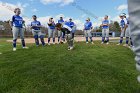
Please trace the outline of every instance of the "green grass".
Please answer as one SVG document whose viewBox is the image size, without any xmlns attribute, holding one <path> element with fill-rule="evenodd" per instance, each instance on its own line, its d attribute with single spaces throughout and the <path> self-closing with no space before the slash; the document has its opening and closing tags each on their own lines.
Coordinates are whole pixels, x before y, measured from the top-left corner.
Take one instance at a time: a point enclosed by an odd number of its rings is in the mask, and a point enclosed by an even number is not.
<svg viewBox="0 0 140 93">
<path fill-rule="evenodd" d="M 53 45 L 44 47 L 40 46 L 41 47 L 36 47 L 33 45 L 27 45 L 31 48 L 28 50 L 24 50 L 19 46 L 17 52 L 12 52 L 12 48 L 11 43 L 7 43 L 4 38 L 0 42 L 1 46 L 0 47 L 0 51 L 4 53 L 0 57 L 0 93 L 140 93 L 140 86 L 137 82 L 136 78 L 138 74 L 135 68 L 135 64 L 133 52 L 127 48 L 120 46 L 116 46 L 116 44 L 106 45 L 102 45 L 98 42 L 94 45 L 86 44 L 82 42 L 75 44 L 75 49 L 72 51 L 67 51 L 67 45 Z"/>
</svg>

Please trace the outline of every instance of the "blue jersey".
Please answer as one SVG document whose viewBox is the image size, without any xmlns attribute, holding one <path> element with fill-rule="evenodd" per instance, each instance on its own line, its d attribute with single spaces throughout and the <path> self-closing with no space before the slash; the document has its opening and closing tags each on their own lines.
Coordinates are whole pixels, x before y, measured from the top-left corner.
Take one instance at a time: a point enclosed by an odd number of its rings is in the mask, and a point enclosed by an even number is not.
<svg viewBox="0 0 140 93">
<path fill-rule="evenodd" d="M 70 22 L 69 20 L 69 25 L 72 29 L 74 26 L 74 22 Z"/>
<path fill-rule="evenodd" d="M 14 27 L 18 27 L 22 28 L 23 24 L 23 18 L 18 15 L 14 15 L 12 18 L 12 24 Z"/>
<path fill-rule="evenodd" d="M 70 26 L 69 22 L 65 22 L 65 26 L 66 24 L 69 28 Z"/>
<path fill-rule="evenodd" d="M 101 27 L 104 29 L 108 29 L 109 28 L 108 24 L 109 26 L 109 20 L 106 20 L 102 21 L 103 26 Z"/>
<path fill-rule="evenodd" d="M 125 22 L 123 18 L 120 22 L 120 26 L 121 28 L 125 28 L 126 23 Z"/>
<path fill-rule="evenodd" d="M 58 24 L 59 23 L 63 24 L 64 22 L 64 20 L 58 20 Z"/>
<path fill-rule="evenodd" d="M 49 25 L 48 25 L 50 29 L 55 29 L 55 23 L 53 22 Z"/>
<path fill-rule="evenodd" d="M 84 25 L 84 29 L 86 30 L 90 30 L 92 27 L 92 23 L 90 22 L 86 22 Z"/>
<path fill-rule="evenodd" d="M 31 23 L 32 29 L 36 30 L 40 30 L 40 27 L 35 27 L 37 26 L 41 26 L 41 23 L 38 21 L 34 21 L 32 22 Z"/>
</svg>

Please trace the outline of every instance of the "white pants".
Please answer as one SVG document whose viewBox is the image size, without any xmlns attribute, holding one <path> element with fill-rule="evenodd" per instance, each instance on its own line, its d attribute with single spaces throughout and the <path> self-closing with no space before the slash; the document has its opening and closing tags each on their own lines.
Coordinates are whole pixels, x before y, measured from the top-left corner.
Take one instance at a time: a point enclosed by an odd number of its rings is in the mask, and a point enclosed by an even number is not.
<svg viewBox="0 0 140 93">
<path fill-rule="evenodd" d="M 109 29 L 102 29 L 102 37 L 109 37 Z"/>
<path fill-rule="evenodd" d="M 130 37 L 130 26 L 128 26 L 125 33 L 125 37 Z"/>
<path fill-rule="evenodd" d="M 50 37 L 55 38 L 55 29 L 50 29 L 49 27 L 48 32 L 48 38 L 52 38 Z"/>
<path fill-rule="evenodd" d="M 125 29 L 123 28 L 121 28 L 121 33 L 120 37 L 124 37 L 125 33 Z"/>
<path fill-rule="evenodd" d="M 18 27 L 14 27 L 14 25 L 12 29 L 13 35 L 13 40 L 14 40 L 18 38 L 18 36 L 19 34 L 22 41 L 24 38 L 24 33 L 23 28 Z"/>
<path fill-rule="evenodd" d="M 91 32 L 91 30 L 86 30 L 84 31 L 85 37 L 92 37 Z"/>
<path fill-rule="evenodd" d="M 58 31 L 58 37 L 61 37 L 62 36 L 62 32 L 60 31 Z"/>
<path fill-rule="evenodd" d="M 37 36 L 36 35 L 40 37 L 42 35 L 41 30 L 36 30 L 32 29 L 32 32 L 33 36 Z"/>
</svg>

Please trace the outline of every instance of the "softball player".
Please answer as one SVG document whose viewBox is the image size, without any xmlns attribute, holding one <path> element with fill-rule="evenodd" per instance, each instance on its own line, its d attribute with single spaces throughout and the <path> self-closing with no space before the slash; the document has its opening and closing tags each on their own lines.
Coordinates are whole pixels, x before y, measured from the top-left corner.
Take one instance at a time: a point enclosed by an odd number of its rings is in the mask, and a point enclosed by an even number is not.
<svg viewBox="0 0 140 93">
<path fill-rule="evenodd" d="M 32 32 L 33 35 L 35 40 L 36 46 L 39 46 L 39 39 L 38 39 L 39 37 L 41 41 L 43 46 L 45 46 L 44 37 L 41 32 L 41 31 L 40 27 L 41 29 L 41 24 L 38 20 L 37 22 L 37 17 L 38 16 L 34 15 L 31 17 L 33 18 L 33 22 L 31 22 L 31 26 Z"/>
<path fill-rule="evenodd" d="M 62 40 L 66 39 L 63 37 L 63 33 L 60 31 L 58 31 L 58 43 L 60 43 L 62 41 L 60 40 L 62 36 Z M 62 18 L 61 16 L 59 21 L 58 19 L 58 23 L 61 23 L 63 26 L 64 24 L 63 16 Z"/>
<path fill-rule="evenodd" d="M 25 23 L 23 19 L 20 15 L 21 14 L 21 10 L 18 8 L 17 7 L 14 11 L 15 14 L 12 18 L 12 20 L 10 24 L 12 28 L 13 36 L 13 51 L 16 51 L 16 43 L 18 36 L 19 33 L 21 40 L 23 49 L 27 49 L 29 48 L 25 46 L 24 34 L 23 27 L 24 22 Z"/>
<path fill-rule="evenodd" d="M 120 19 L 121 19 L 120 23 L 121 31 L 120 40 L 119 44 L 116 45 L 121 45 L 123 42 L 123 38 L 125 34 L 126 28 L 127 24 L 126 26 L 127 23 L 125 19 L 124 20 L 124 15 L 122 14 L 120 14 Z"/>
<path fill-rule="evenodd" d="M 72 28 L 72 32 L 71 35 L 72 33 L 72 37 L 74 40 L 75 30 L 76 28 L 74 27 L 76 27 L 73 21 L 72 22 L 72 18 L 70 18 L 68 24 L 69 22 L 69 26 Z"/>
<path fill-rule="evenodd" d="M 125 34 L 126 40 L 126 44 L 122 45 L 128 47 L 129 45 L 128 44 L 130 39 L 130 47 L 133 47 L 133 44 L 131 39 L 130 32 L 129 20 L 127 18 L 125 13 L 123 13 L 124 15 L 124 21 L 125 19 L 127 23 L 126 26 L 126 30 Z"/>
<path fill-rule="evenodd" d="M 67 25 L 63 25 L 59 23 L 56 24 L 56 29 L 59 31 L 61 31 L 66 34 L 66 39 L 68 43 L 68 50 L 72 50 L 74 48 L 74 44 L 71 32 L 72 32 L 72 29 Z"/>
<path fill-rule="evenodd" d="M 53 39 L 53 44 L 55 44 L 55 21 L 54 23 L 53 18 L 50 18 L 49 20 L 48 27 L 49 25 L 48 30 L 48 45 L 50 45 L 50 40 L 52 36 Z"/>
<path fill-rule="evenodd" d="M 101 24 L 102 28 L 102 45 L 105 41 L 105 37 L 107 40 L 106 39 L 107 43 L 105 44 L 109 44 L 109 22 L 107 14 L 104 18 L 103 22 L 102 20 L 102 26 Z"/>
<path fill-rule="evenodd" d="M 88 43 L 88 36 L 90 38 L 92 45 L 93 43 L 91 32 L 92 28 L 92 22 L 91 24 L 89 17 L 88 19 L 87 17 L 86 22 L 84 25 L 84 31 L 86 39 L 86 43 Z"/>
</svg>

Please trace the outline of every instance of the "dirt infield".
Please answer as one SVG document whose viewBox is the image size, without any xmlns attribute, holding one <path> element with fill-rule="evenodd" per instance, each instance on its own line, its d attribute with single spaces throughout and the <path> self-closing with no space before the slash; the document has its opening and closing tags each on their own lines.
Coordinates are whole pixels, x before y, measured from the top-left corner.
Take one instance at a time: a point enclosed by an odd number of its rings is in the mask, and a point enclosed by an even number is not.
<svg viewBox="0 0 140 93">
<path fill-rule="evenodd" d="M 75 41 L 79 42 L 84 41 L 85 41 L 85 37 L 75 37 Z M 25 39 L 26 43 L 34 43 L 35 42 L 34 38 L 27 38 Z M 93 41 L 101 40 L 103 38 L 99 37 L 95 37 L 94 36 Z M 119 37 L 115 37 L 115 38 L 110 37 L 110 40 L 114 40 L 119 39 Z M 19 43 L 22 41 L 19 39 L 16 41 Z M 49 41 L 47 40 L 49 39 L 45 38 L 45 42 Z M 7 40 L 7 42 L 12 42 L 12 40 Z M 59 43 L 57 41 L 59 40 L 56 38 L 56 43 Z M 52 44 L 52 39 L 51 42 Z"/>
</svg>

